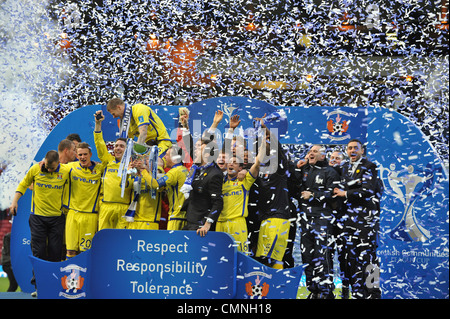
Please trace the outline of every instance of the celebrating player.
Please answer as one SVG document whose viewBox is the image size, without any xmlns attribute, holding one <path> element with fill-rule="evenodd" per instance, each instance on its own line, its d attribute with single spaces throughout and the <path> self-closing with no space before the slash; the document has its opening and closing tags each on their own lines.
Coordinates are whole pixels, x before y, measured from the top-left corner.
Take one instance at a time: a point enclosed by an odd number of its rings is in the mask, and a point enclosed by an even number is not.
<svg viewBox="0 0 450 319">
<path fill-rule="evenodd" d="M 106 164 L 91 161 L 92 154 L 91 147 L 86 142 L 82 142 L 77 145 L 77 157 L 79 161 L 66 164 L 70 169 L 70 188 L 68 205 L 69 209 L 67 216 L 66 227 L 66 239 L 67 257 L 70 258 L 75 256 L 80 252 L 90 249 L 93 237 L 97 231 L 98 227 L 98 206 L 102 174 Z"/>
<path fill-rule="evenodd" d="M 120 137 L 127 137 L 132 138 L 137 137 L 137 143 L 141 144 L 158 145 L 160 160 L 164 157 L 165 153 L 172 144 L 166 128 L 164 124 L 155 112 L 149 107 L 143 104 L 136 104 L 131 106 L 126 106 L 124 101 L 118 98 L 112 98 L 107 105 L 107 111 L 111 113 L 114 118 L 120 118 Z"/>
<path fill-rule="evenodd" d="M 171 147 L 165 156 L 166 162 L 166 167 L 170 168 L 169 171 L 158 179 L 155 179 L 148 173 L 149 167 L 142 162 L 135 163 L 135 167 L 141 172 L 142 176 L 153 189 L 164 188 L 166 189 L 169 202 L 169 219 L 167 227 L 167 230 L 182 230 L 186 223 L 186 212 L 182 209 L 185 199 L 184 194 L 179 190 L 185 181 L 188 173 L 187 169 L 183 166 L 181 161 L 182 157 L 182 149 L 176 145 Z"/>
<path fill-rule="evenodd" d="M 248 215 L 248 204 L 249 192 L 258 175 L 260 166 L 260 158 L 265 154 L 265 143 L 263 143 L 254 163 L 246 174 L 244 180 L 238 180 L 238 174 L 243 168 L 244 162 L 233 155 L 227 167 L 227 173 L 222 187 L 223 201 L 224 205 L 216 226 L 216 231 L 222 231 L 232 235 L 238 245 L 238 250 L 248 254 L 248 246 L 247 241 L 248 235 L 246 219 Z"/>
<path fill-rule="evenodd" d="M 94 139 L 99 159 L 106 165 L 102 179 L 102 197 L 99 209 L 99 230 L 107 228 L 125 228 L 126 224 L 122 217 L 126 212 L 131 202 L 133 191 L 133 178 L 129 177 L 125 185 L 124 196 L 121 196 L 121 176 L 118 175 L 118 172 L 121 160 L 127 145 L 125 138 L 118 138 L 114 144 L 114 156 L 109 153 L 103 138 L 101 124 L 104 119 L 102 111 L 98 111 L 95 115 L 95 121 Z M 96 115 L 100 115 L 98 119 Z"/>
<path fill-rule="evenodd" d="M 288 163 L 281 145 L 272 134 L 270 130 L 266 129 L 266 155 L 271 155 L 265 157 L 264 162 L 262 162 L 259 175 L 258 202 L 259 219 L 261 222 L 256 252 L 255 257 L 263 263 L 274 268 L 279 269 L 283 269 L 283 258 L 286 250 L 289 237 L 290 221 L 289 223 L 290 211 L 288 193 L 287 176 L 286 171 Z M 266 128 L 262 117 L 260 119 L 261 127 Z"/>
<path fill-rule="evenodd" d="M 30 185 L 33 185 L 32 195 L 31 212 L 29 220 L 31 235 L 31 247 L 33 256 L 46 260 L 56 262 L 62 259 L 61 255 L 63 242 L 65 216 L 62 212 L 62 202 L 65 185 L 69 177 L 70 168 L 60 165 L 58 153 L 55 151 L 49 151 L 46 155 L 42 166 L 38 163 L 31 167 L 17 189 L 10 207 L 10 212 L 16 216 L 18 205 L 18 201 L 26 191 Z"/>
</svg>

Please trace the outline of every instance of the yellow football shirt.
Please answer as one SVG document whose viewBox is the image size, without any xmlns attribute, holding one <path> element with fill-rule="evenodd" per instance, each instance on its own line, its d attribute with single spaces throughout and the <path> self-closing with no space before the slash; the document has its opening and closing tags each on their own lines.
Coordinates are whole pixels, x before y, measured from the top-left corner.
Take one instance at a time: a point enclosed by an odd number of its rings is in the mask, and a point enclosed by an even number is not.
<svg viewBox="0 0 450 319">
<path fill-rule="evenodd" d="M 158 143 L 165 140 L 170 142 L 170 137 L 164 124 L 155 112 L 148 106 L 139 103 L 132 106 L 130 124 L 128 132 L 128 137 L 133 138 L 139 136 L 139 126 L 144 125 L 148 125 L 146 141 L 154 140 Z"/>
<path fill-rule="evenodd" d="M 103 163 L 95 163 L 91 166 L 87 168 L 82 168 L 79 161 L 61 165 L 70 167 L 69 190 L 69 196 L 68 203 L 69 209 L 80 212 L 91 213 L 98 213 L 98 205 L 103 171 L 106 165 Z"/>
<path fill-rule="evenodd" d="M 39 164 L 34 164 L 28 171 L 26 175 L 17 188 L 16 191 L 23 195 L 31 184 L 33 186 L 31 208 L 31 213 L 37 215 L 49 217 L 61 215 L 61 210 L 63 203 L 64 188 L 67 187 L 66 182 L 68 181 L 70 169 L 60 164 L 55 172 L 42 172 Z"/>
<path fill-rule="evenodd" d="M 115 157 L 108 152 L 106 145 L 104 141 L 102 132 L 94 132 L 94 140 L 98 155 L 103 164 L 106 165 L 103 173 L 101 191 L 103 195 L 102 202 L 111 203 L 130 204 L 131 202 L 133 191 L 133 178 L 129 175 L 128 175 L 123 198 L 121 195 L 121 176 L 118 176 L 118 173 L 120 162 L 116 161 Z"/>
<path fill-rule="evenodd" d="M 184 193 L 180 192 L 179 190 L 184 183 L 188 174 L 187 168 L 180 163 L 173 167 L 166 173 L 167 179 L 163 176 L 162 178 L 165 182 L 169 204 L 169 220 L 174 219 L 181 219 L 185 218 L 186 212 L 181 210 L 184 203 L 185 199 Z M 158 183 L 162 183 L 162 182 L 161 177 L 158 181 Z"/>
<path fill-rule="evenodd" d="M 181 210 L 182 205 L 183 206 L 185 199 L 184 193 L 180 192 L 179 190 L 184 183 L 188 174 L 187 168 L 180 163 L 173 166 L 164 176 L 160 177 L 157 181 L 159 188 L 166 187 L 167 195 L 169 203 L 169 219 L 184 219 L 186 212 Z M 147 171 L 143 171 L 143 177 L 152 187 L 156 186 L 150 175 Z"/>
<path fill-rule="evenodd" d="M 222 187 L 223 201 L 223 208 L 218 220 L 219 222 L 228 220 L 239 217 L 248 217 L 248 203 L 249 191 L 251 187 L 255 181 L 255 177 L 252 176 L 248 171 L 243 181 L 240 181 L 236 178 L 229 181 L 227 177 L 224 182 Z"/>
<path fill-rule="evenodd" d="M 161 215 L 161 192 L 156 190 L 156 195 L 154 199 L 151 195 L 152 190 L 146 185 L 144 181 L 142 181 L 141 186 L 141 190 L 139 196 L 138 202 L 136 208 L 136 212 L 134 218 L 134 222 L 144 222 L 159 223 Z"/>
</svg>

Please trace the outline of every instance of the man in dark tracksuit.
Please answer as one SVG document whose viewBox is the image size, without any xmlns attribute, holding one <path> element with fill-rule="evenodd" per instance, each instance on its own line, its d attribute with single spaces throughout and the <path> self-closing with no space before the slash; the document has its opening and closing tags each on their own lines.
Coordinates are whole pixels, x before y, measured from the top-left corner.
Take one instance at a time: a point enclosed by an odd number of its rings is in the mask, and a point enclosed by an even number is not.
<svg viewBox="0 0 450 319">
<path fill-rule="evenodd" d="M 307 154 L 308 164 L 302 167 L 301 171 L 300 204 L 301 202 L 300 212 L 301 242 L 302 261 L 305 265 L 306 284 L 310 294 L 308 298 L 313 299 L 334 299 L 333 268 L 333 263 L 329 248 L 332 232 L 331 221 L 333 217 L 331 203 L 332 201 L 333 189 L 340 181 L 338 173 L 333 168 L 329 166 L 325 158 L 325 148 L 319 145 L 314 145 Z"/>
<path fill-rule="evenodd" d="M 381 293 L 379 287 L 379 264 L 376 256 L 377 240 L 379 228 L 379 199 L 377 193 L 378 185 L 376 165 L 362 157 L 364 150 L 360 140 L 351 140 L 347 145 L 347 153 L 350 160 L 342 166 L 342 186 L 334 189 L 334 195 L 343 199 L 344 225 L 344 236 L 342 252 L 346 265 L 341 264 L 346 279 L 350 282 L 353 298 L 381 298 Z"/>
</svg>

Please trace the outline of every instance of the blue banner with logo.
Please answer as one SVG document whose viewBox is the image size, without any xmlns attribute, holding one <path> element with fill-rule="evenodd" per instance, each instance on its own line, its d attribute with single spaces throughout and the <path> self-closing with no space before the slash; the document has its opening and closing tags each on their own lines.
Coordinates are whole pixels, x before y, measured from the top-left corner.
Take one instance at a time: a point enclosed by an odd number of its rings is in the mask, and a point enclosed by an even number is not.
<svg viewBox="0 0 450 319">
<path fill-rule="evenodd" d="M 241 97 L 228 97 L 205 100 L 188 106 L 190 110 L 190 127 L 192 131 L 200 127 L 200 134 L 211 125 L 215 110 L 224 111 L 224 117 L 218 129 L 225 134 L 230 117 L 236 114 L 240 115 L 241 123 L 237 131 L 245 135 L 254 124 L 254 118 L 266 115 L 268 128 L 278 129 L 281 144 L 310 144 L 345 145 L 351 138 L 357 138 L 367 145 L 367 157 L 378 165 L 378 172 L 385 189 L 381 202 L 381 216 L 378 253 L 381 262 L 380 281 L 383 298 L 448 298 L 448 287 L 449 227 L 448 222 L 449 200 L 449 182 L 447 174 L 437 154 L 427 139 L 417 127 L 402 115 L 382 108 L 310 107 L 276 107 L 264 102 Z M 31 253 L 28 221 L 30 209 L 31 192 L 27 191 L 19 201 L 18 215 L 14 219 L 11 242 L 12 263 L 16 278 L 23 292 L 31 292 L 35 289 L 30 283 L 32 267 L 28 257 Z M 59 141 L 71 133 L 79 133 L 83 140 L 93 146 L 94 112 L 106 106 L 94 105 L 76 110 L 64 118 L 51 132 L 35 157 L 35 161 L 41 160 L 49 149 L 57 149 Z M 175 139 L 178 122 L 178 106 L 151 106 L 170 130 L 171 137 Z M 106 118 L 102 126 L 107 144 L 113 144 L 118 130 L 117 120 L 104 111 Z M 263 284 L 267 277 L 249 279 L 253 287 L 258 279 Z M 95 147 L 93 147 L 94 161 L 97 157 Z M 239 276 L 237 286 L 241 285 Z"/>
<path fill-rule="evenodd" d="M 232 298 L 235 294 L 236 249 L 231 236 L 224 233 L 211 233 L 206 237 L 200 237 L 195 232 L 181 231 L 111 230 L 107 229 L 99 232 L 95 235 L 91 249 L 70 260 L 59 263 L 52 263 L 33 258 L 33 264 L 40 298 L 107 298 L 154 299 L 173 298 L 177 299 L 192 298 Z"/>
<path fill-rule="evenodd" d="M 381 202 L 381 225 L 377 254 L 381 261 L 381 287 L 383 298 L 449 298 L 449 223 L 448 219 L 449 203 L 449 180 L 442 163 L 428 140 L 419 129 L 406 118 L 398 113 L 381 108 L 372 108 L 368 118 L 368 139 L 367 152 L 369 156 L 378 166 L 378 173 L 384 185 L 384 192 Z"/>
<path fill-rule="evenodd" d="M 299 281 L 302 275 L 303 269 L 303 265 L 297 267 L 280 270 L 277 270 L 266 266 L 247 256 L 242 253 L 238 252 L 237 267 L 237 290 L 236 299 L 295 299 L 298 293 Z"/>
<path fill-rule="evenodd" d="M 190 112 L 189 119 L 189 126 L 195 138 L 200 136 L 202 132 L 211 126 L 216 110 L 223 111 L 223 119 L 217 129 L 219 133 L 217 135 L 219 142 L 227 131 L 231 117 L 239 114 L 240 123 L 235 133 L 248 137 L 255 125 L 255 118 L 261 118 L 265 116 L 265 125 L 270 129 L 275 130 L 278 137 L 282 143 L 291 144 L 345 144 L 351 139 L 357 138 L 364 144 L 367 140 L 367 119 L 368 109 L 364 107 L 359 108 L 337 107 L 276 107 L 263 101 L 241 97 L 224 97 L 208 99 L 188 106 Z"/>
<path fill-rule="evenodd" d="M 298 267 L 282 272 L 266 267 L 242 254 L 237 255 L 237 251 L 231 236 L 221 232 L 211 232 L 205 237 L 201 237 L 192 231 L 136 230 L 102 230 L 95 235 L 91 249 L 69 260 L 57 263 L 44 261 L 31 256 L 37 283 L 38 297 L 44 299 L 76 299 L 80 298 L 99 299 L 196 299 L 263 298 L 296 298 L 303 267 Z"/>
<path fill-rule="evenodd" d="M 223 112 L 223 118 L 217 128 L 217 138 L 219 143 L 228 129 L 230 118 L 235 115 L 239 115 L 240 123 L 237 133 L 246 136 L 250 135 L 255 125 L 255 118 L 261 118 L 265 116 L 265 120 L 266 126 L 270 129 L 276 129 L 278 134 L 281 138 L 285 137 L 288 129 L 288 123 L 285 112 L 283 108 L 278 108 L 266 102 L 258 100 L 241 97 L 222 97 L 209 99 L 191 104 L 188 108 L 190 112 L 189 117 L 189 126 L 193 134 L 194 139 L 200 137 L 202 132 L 210 127 L 213 122 L 215 112 L 219 110 Z"/>
<path fill-rule="evenodd" d="M 364 144 L 367 140 L 367 119 L 368 109 L 364 107 L 357 108 L 341 107 L 311 107 L 307 108 L 299 107 L 286 107 L 285 110 L 289 125 L 288 135 L 280 141 L 287 144 L 314 144 L 335 145 L 346 144 L 352 139 L 358 139 Z"/>
</svg>

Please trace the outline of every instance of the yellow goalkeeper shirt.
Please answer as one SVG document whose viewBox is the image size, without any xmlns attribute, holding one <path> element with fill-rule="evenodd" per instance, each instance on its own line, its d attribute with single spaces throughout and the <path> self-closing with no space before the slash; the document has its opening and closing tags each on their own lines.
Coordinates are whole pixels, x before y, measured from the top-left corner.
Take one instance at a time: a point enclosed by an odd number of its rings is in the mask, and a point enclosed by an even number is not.
<svg viewBox="0 0 450 319">
<path fill-rule="evenodd" d="M 251 187 L 255 181 L 255 177 L 252 176 L 248 171 L 243 181 L 239 181 L 237 177 L 230 180 L 225 176 L 224 182 L 222 187 L 223 201 L 223 208 L 218 220 L 219 222 L 228 220 L 233 219 L 239 217 L 248 217 L 248 203 L 249 191 Z"/>
<path fill-rule="evenodd" d="M 34 164 L 28 171 L 26 175 L 19 185 L 16 191 L 24 195 L 29 186 L 33 185 L 31 208 L 31 213 L 37 215 L 50 217 L 55 216 L 60 216 L 63 203 L 64 188 L 67 181 L 68 181 L 70 169 L 60 164 L 55 172 L 42 172 L 39 164 Z"/>
<path fill-rule="evenodd" d="M 118 176 L 118 172 L 120 164 L 120 161 L 116 161 L 115 157 L 108 152 L 106 145 L 104 141 L 102 132 L 94 132 L 94 140 L 98 155 L 99 158 L 105 166 L 102 178 L 102 184 L 101 189 L 102 195 L 102 202 L 111 203 L 130 204 L 133 193 L 133 178 L 129 175 L 128 175 L 123 198 L 121 195 L 121 176 Z"/>
</svg>

